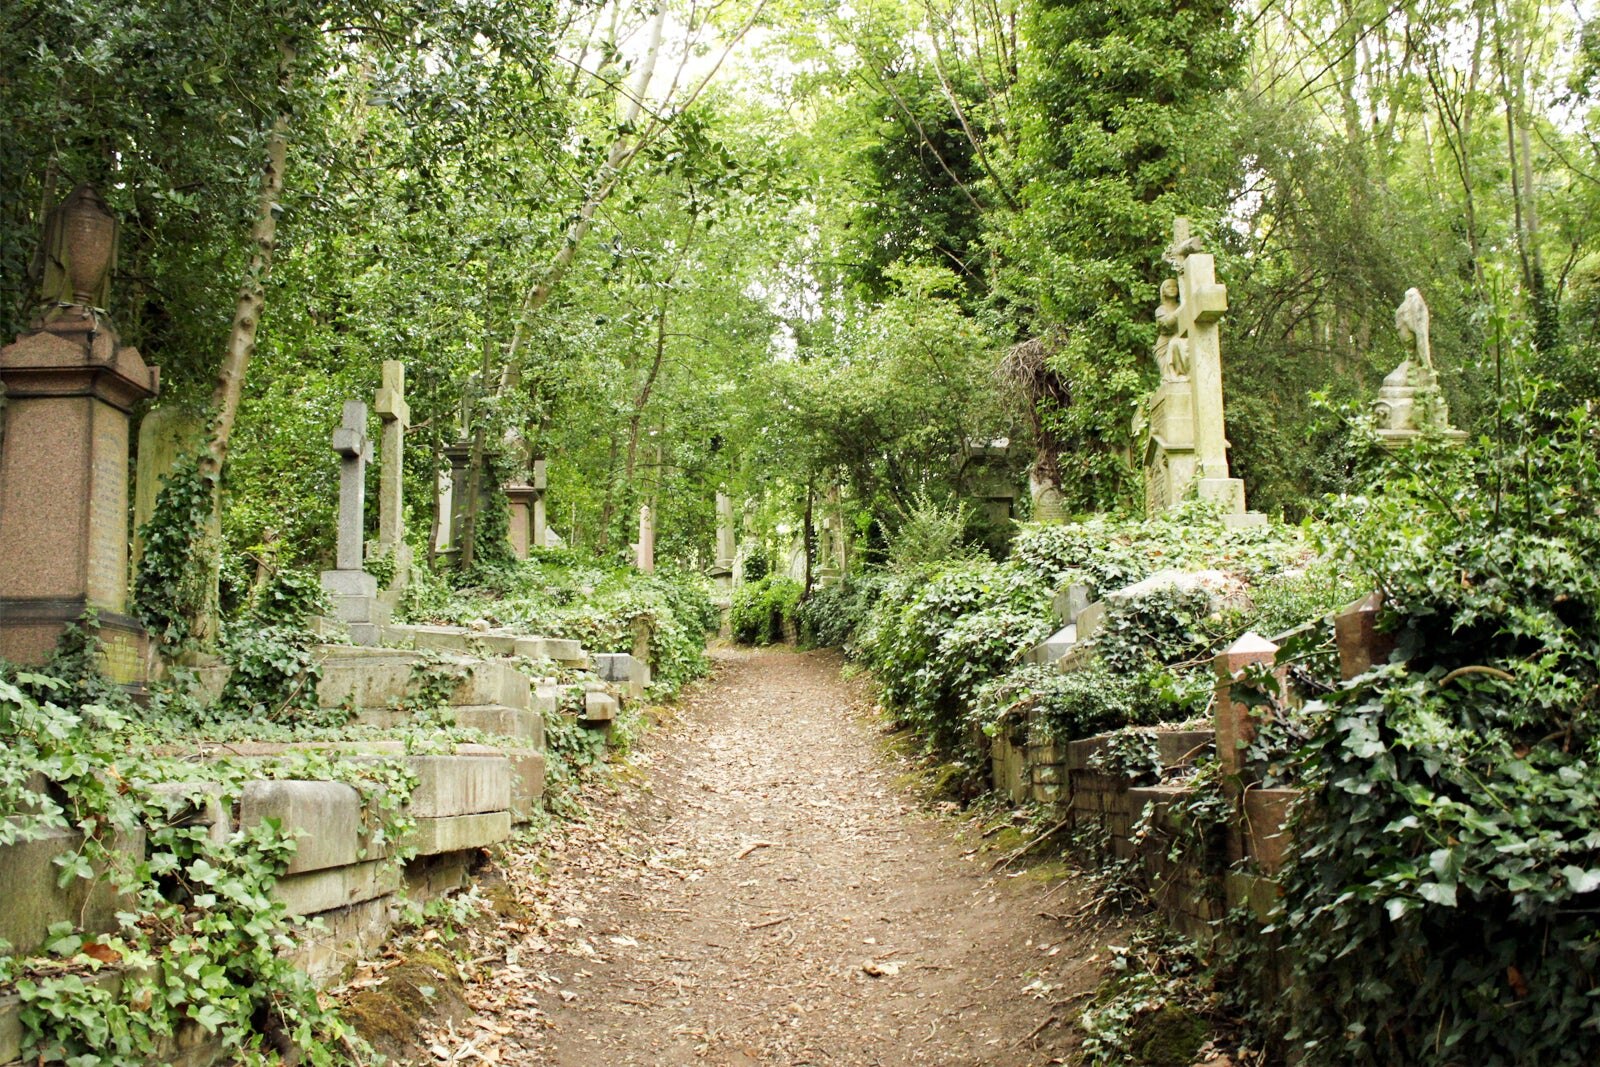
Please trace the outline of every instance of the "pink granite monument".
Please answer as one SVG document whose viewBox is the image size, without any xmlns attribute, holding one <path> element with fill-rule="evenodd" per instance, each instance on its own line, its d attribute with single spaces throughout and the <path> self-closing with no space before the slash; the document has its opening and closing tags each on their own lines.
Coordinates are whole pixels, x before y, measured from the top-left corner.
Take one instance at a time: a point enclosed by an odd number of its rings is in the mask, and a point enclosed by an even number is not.
<svg viewBox="0 0 1600 1067">
<path fill-rule="evenodd" d="M 129 423 L 134 405 L 159 391 L 159 371 L 145 364 L 136 349 L 122 345 L 105 309 L 116 248 L 117 221 L 98 194 L 85 184 L 53 210 L 46 224 L 43 303 L 29 330 L 0 351 L 0 381 L 6 392 L 0 443 L 0 657 L 29 665 L 45 661 L 65 627 L 93 611 L 104 652 L 103 669 L 112 680 L 133 684 L 143 679 L 148 642 L 142 627 L 126 613 L 129 581 Z"/>
</svg>

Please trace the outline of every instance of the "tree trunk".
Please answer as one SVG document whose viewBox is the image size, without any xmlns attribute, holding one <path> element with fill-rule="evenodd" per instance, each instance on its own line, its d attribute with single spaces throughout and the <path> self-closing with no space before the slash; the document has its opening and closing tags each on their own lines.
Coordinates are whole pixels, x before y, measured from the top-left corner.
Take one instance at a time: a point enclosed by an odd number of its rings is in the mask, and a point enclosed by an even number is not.
<svg viewBox="0 0 1600 1067">
<path fill-rule="evenodd" d="M 246 373 L 254 352 L 259 322 L 265 306 L 265 283 L 273 262 L 278 204 L 283 190 L 287 143 L 288 117 L 286 111 L 275 118 L 266 146 L 267 159 L 262 174 L 257 214 L 252 233 L 253 249 L 238 296 L 232 325 L 212 397 L 215 424 L 206 455 L 201 462 L 203 472 L 219 477 L 226 462 L 232 431 L 238 415 Z M 289 43 L 281 43 L 279 64 L 280 88 L 287 91 L 295 50 Z"/>
</svg>

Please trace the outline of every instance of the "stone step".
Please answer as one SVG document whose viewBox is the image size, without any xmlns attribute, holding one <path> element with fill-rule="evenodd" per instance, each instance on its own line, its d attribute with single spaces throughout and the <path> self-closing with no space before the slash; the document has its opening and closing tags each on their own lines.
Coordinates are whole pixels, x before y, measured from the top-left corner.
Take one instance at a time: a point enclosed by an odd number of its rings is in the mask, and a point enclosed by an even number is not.
<svg viewBox="0 0 1600 1067">
<path fill-rule="evenodd" d="M 116 930 L 119 898 L 111 884 L 103 880 L 73 879 L 64 887 L 57 884 L 62 869 L 54 863 L 56 857 L 81 850 L 84 836 L 77 831 L 48 830 L 36 839 L 0 846 L 0 937 L 11 943 L 15 955 L 32 955 L 43 946 L 50 925 L 66 920 L 85 931 L 99 933 Z M 143 860 L 145 848 L 143 829 L 115 838 L 111 849 L 131 864 Z"/>
<path fill-rule="evenodd" d="M 507 811 L 495 812 L 439 818 L 417 819 L 414 830 L 406 837 L 407 844 L 415 847 L 417 856 L 430 856 L 484 847 L 506 840 L 511 835 L 511 813 Z"/>
<path fill-rule="evenodd" d="M 585 693 L 583 711 L 579 718 L 582 722 L 593 723 L 610 723 L 616 719 L 619 711 L 619 703 L 615 697 L 603 692 L 591 690 Z"/>
<path fill-rule="evenodd" d="M 519 634 L 505 631 L 485 631 L 462 627 L 405 625 L 391 624 L 382 628 L 379 638 L 384 645 L 401 649 L 445 651 L 487 656 L 518 656 L 534 659 L 548 659 L 566 666 L 587 667 L 590 658 L 577 640 Z"/>
<path fill-rule="evenodd" d="M 324 645 L 316 649 L 323 675 L 316 689 L 320 708 L 335 708 L 352 701 L 359 709 L 385 708 L 414 699 L 413 668 L 427 659 L 424 653 L 403 650 Z M 500 705 L 517 708 L 528 708 L 532 696 L 529 678 L 505 664 L 461 656 L 448 658 L 441 669 L 460 673 L 463 677 L 446 699 L 450 705 Z"/>
<path fill-rule="evenodd" d="M 293 834 L 298 830 L 297 846 L 286 870 L 286 875 L 346 866 L 360 862 L 367 842 L 363 829 L 361 797 L 355 788 L 340 782 L 296 780 L 258 780 L 245 782 L 239 804 L 240 829 L 248 829 L 268 819 L 277 819 L 284 833 Z"/>
</svg>

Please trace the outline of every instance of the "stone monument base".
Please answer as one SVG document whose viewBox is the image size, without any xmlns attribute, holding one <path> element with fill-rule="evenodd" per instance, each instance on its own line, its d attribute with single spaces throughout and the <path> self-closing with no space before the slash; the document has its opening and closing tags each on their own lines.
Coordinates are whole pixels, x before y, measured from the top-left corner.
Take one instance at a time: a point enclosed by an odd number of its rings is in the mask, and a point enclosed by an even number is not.
<svg viewBox="0 0 1600 1067">
<path fill-rule="evenodd" d="M 82 598 L 0 598 L 0 659 L 21 665 L 38 666 L 48 661 L 56 649 L 59 640 L 68 626 L 77 625 L 99 641 L 99 670 L 109 681 L 140 692 L 150 676 L 151 657 L 149 636 L 138 620 L 125 614 L 95 608 Z"/>
<path fill-rule="evenodd" d="M 1449 446 L 1460 446 L 1470 437 L 1466 432 L 1454 429 L 1427 431 L 1408 429 L 1396 430 L 1380 429 L 1376 431 L 1381 443 L 1386 450 L 1394 452 L 1430 436 L 1436 438 Z"/>
<path fill-rule="evenodd" d="M 353 643 L 361 645 L 377 645 L 383 618 L 377 595 L 377 579 L 363 570 L 328 570 L 321 572 L 321 584 L 333 603 L 334 618 L 348 626 Z"/>
</svg>

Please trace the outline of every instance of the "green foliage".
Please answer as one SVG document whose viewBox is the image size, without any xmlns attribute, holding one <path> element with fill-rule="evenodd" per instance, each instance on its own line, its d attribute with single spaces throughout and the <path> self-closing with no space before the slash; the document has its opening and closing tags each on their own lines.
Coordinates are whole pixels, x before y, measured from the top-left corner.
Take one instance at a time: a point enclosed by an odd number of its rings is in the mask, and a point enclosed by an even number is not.
<svg viewBox="0 0 1600 1067">
<path fill-rule="evenodd" d="M 944 506 L 924 491 L 919 491 L 913 498 L 903 517 L 899 528 L 890 539 L 889 560 L 891 566 L 901 569 L 942 564 L 972 556 L 972 550 L 965 545 L 964 538 L 971 517 L 966 503 L 958 501 L 951 507 Z"/>
<path fill-rule="evenodd" d="M 849 576 L 829 587 L 813 590 L 810 596 L 800 602 L 795 614 L 802 644 L 819 647 L 844 647 L 864 621 L 887 581 L 881 571 Z"/>
<path fill-rule="evenodd" d="M 732 634 L 735 639 L 746 644 L 765 645 L 780 643 L 785 639 L 786 626 L 795 624 L 803 588 L 800 583 L 784 575 L 770 574 L 758 581 L 744 583 L 734 590 L 731 617 Z"/>
<path fill-rule="evenodd" d="M 269 893 L 289 861 L 295 845 L 272 820 L 218 840 L 188 817 L 218 794 L 224 811 L 236 801 L 243 781 L 260 776 L 335 778 L 356 783 L 381 819 L 369 838 L 380 845 L 398 840 L 407 823 L 399 813 L 415 781 L 402 762 L 333 762 L 327 755 L 304 754 L 266 765 L 234 760 L 199 768 L 181 759 L 148 755 L 154 737 L 112 707 L 54 699 L 71 691 L 69 684 L 44 674 L 22 673 L 0 681 L 0 739 L 9 757 L 0 763 L 0 844 L 71 829 L 82 834 L 81 843 L 57 859 L 63 886 L 75 879 L 110 880 L 126 895 L 120 930 L 94 939 L 63 922 L 51 928 L 45 950 L 51 960 L 6 959 L 0 970 L 21 1000 L 24 1052 L 43 1061 L 134 1066 L 158 1057 L 183 1023 L 220 1037 L 224 1050 L 244 1059 L 296 1047 L 309 1063 L 330 1065 L 346 1042 L 360 1043 L 319 1001 L 308 979 L 288 957 L 298 924 Z M 132 859 L 115 847 L 118 837 L 145 827 L 145 851 Z M 109 986 L 85 979 L 110 962 L 125 968 L 121 983 Z M 182 781 L 194 787 L 174 794 L 155 793 L 150 783 Z"/>
<path fill-rule="evenodd" d="M 1308 739 L 1296 757 L 1298 778 L 1311 795 L 1293 831 L 1300 853 L 1285 873 L 1280 929 L 1298 981 L 1316 994 L 1295 999 L 1290 1037 L 1317 1063 L 1587 1063 L 1597 1051 L 1592 990 L 1600 980 L 1589 913 L 1600 885 L 1600 781 L 1592 771 L 1600 750 L 1594 696 L 1600 685 L 1600 525 L 1593 503 L 1600 491 L 1595 420 L 1580 413 L 1544 436 L 1525 428 L 1503 446 L 1488 443 L 1456 455 L 1418 453 L 1390 478 L 1383 496 L 1352 501 L 1327 535 L 1332 550 L 1385 594 L 1383 622 L 1398 643 L 1394 661 L 1353 680 L 1305 710 Z"/>
<path fill-rule="evenodd" d="M 1131 938 L 1128 946 L 1113 946 L 1111 977 L 1104 982 L 1080 1019 L 1085 1036 L 1081 1047 L 1082 1061 L 1087 1067 L 1186 1067 L 1193 1062 L 1211 1030 L 1209 1018 L 1218 1007 L 1195 946 L 1171 933 L 1144 931 Z"/>
<path fill-rule="evenodd" d="M 1049 591 L 1030 571 L 1011 564 L 979 562 L 899 574 L 888 580 L 856 638 L 855 653 L 871 668 L 881 684 L 886 705 L 930 743 L 949 751 L 963 744 L 963 723 L 982 683 L 1016 663 L 1023 652 L 1049 634 Z"/>
<path fill-rule="evenodd" d="M 1171 586 L 1156 589 L 1138 597 L 1120 597 L 1107 603 L 1103 625 L 1092 638 L 1095 651 L 1111 671 L 1121 674 L 1133 674 L 1186 661 L 1195 664 L 1208 660 L 1217 636 L 1205 631 L 1205 623 L 1213 618 L 1213 594 L 1205 589 L 1187 589 Z"/>
<path fill-rule="evenodd" d="M 1030 333 L 1041 336 L 1052 325 L 1064 326 L 1064 341 L 1048 360 L 1063 382 L 1064 400 L 1040 412 L 1058 443 L 1064 490 L 1072 510 L 1109 506 L 1125 499 L 1132 484 L 1118 446 L 1129 443 L 1132 403 L 1151 376 L 1159 254 L 1171 241 L 1172 218 L 1182 214 L 1204 220 L 1222 214 L 1239 167 L 1221 110 L 1226 90 L 1238 82 L 1246 49 L 1233 6 L 1221 0 L 1193 0 L 1176 6 L 1149 0 L 1047 0 L 1024 8 L 1025 56 L 1018 92 L 1025 101 L 1018 158 L 1021 210 L 995 220 L 1010 261 L 997 286 Z"/>
<path fill-rule="evenodd" d="M 1110 671 L 1103 664 L 1093 663 L 1081 669 L 1062 673 L 1055 665 L 1023 664 L 995 678 L 979 690 L 972 721 L 991 735 L 1010 721 L 1023 721 L 1031 711 L 1034 728 L 1043 738 L 1063 742 L 1084 738 L 1134 723 L 1154 721 L 1148 689 L 1139 677 Z"/>
</svg>

